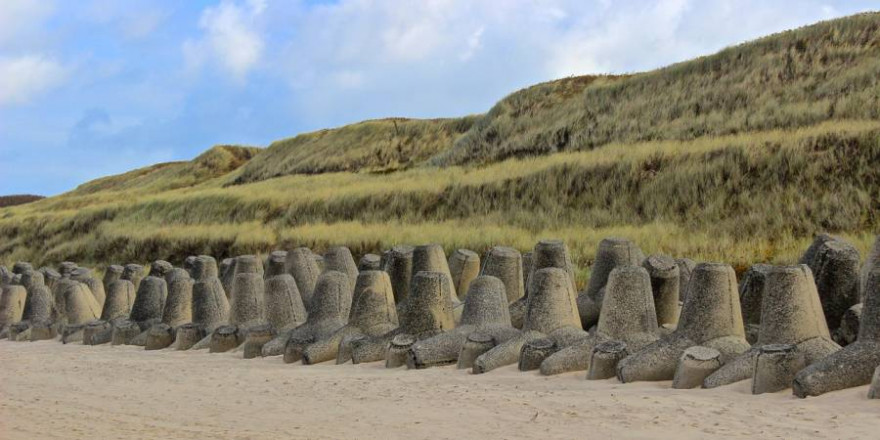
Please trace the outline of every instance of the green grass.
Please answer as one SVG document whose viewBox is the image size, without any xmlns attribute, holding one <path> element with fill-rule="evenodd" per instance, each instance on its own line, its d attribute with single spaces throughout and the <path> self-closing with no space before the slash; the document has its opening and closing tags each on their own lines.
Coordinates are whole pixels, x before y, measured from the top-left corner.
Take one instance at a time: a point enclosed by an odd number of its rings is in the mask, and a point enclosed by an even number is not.
<svg viewBox="0 0 880 440">
<path fill-rule="evenodd" d="M 880 226 L 880 120 L 875 113 L 880 93 L 874 74 L 879 60 L 880 15 L 855 16 L 769 37 L 658 71 L 621 77 L 577 77 L 541 84 L 509 96 L 484 116 L 435 120 L 377 120 L 290 138 L 264 149 L 217 146 L 192 161 L 159 165 L 86 183 L 70 193 L 0 210 L 0 263 L 27 260 L 39 265 L 71 260 L 94 266 L 165 259 L 176 262 L 193 253 L 221 257 L 305 245 L 320 251 L 334 244 L 350 246 L 356 255 L 379 251 L 397 243 L 441 243 L 448 252 L 461 247 L 481 252 L 494 245 L 510 245 L 527 252 L 539 238 L 563 238 L 568 242 L 584 283 L 598 243 L 605 236 L 624 236 L 637 242 L 644 251 L 733 263 L 740 272 L 755 262 L 794 262 L 817 232 L 838 233 L 866 252 Z M 790 55 L 796 75 L 783 81 L 774 69 Z M 679 113 L 676 109 L 692 108 L 694 101 L 702 103 L 699 113 Z M 812 64 L 803 64 L 807 53 L 813 54 Z M 834 112 L 826 105 L 833 95 Z"/>
</svg>

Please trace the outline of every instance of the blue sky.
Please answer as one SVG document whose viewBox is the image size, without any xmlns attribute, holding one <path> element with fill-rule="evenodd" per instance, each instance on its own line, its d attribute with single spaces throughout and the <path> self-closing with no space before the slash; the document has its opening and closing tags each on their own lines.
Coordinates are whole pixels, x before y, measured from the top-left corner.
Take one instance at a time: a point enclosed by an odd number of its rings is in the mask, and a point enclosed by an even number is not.
<svg viewBox="0 0 880 440">
<path fill-rule="evenodd" d="M 52 195 L 69 190 L 88 180 L 159 162 L 190 159 L 215 144 L 228 143 L 266 146 L 272 141 L 308 131 L 386 116 L 433 117 L 481 113 L 509 92 L 534 83 L 575 74 L 633 72 L 664 66 L 770 33 L 878 7 L 869 1 L 675 0 L 658 1 L 564 0 L 354 0 L 320 1 L 274 0 L 154 1 L 130 0 L 0 0 L 0 194 L 29 193 Z"/>
</svg>

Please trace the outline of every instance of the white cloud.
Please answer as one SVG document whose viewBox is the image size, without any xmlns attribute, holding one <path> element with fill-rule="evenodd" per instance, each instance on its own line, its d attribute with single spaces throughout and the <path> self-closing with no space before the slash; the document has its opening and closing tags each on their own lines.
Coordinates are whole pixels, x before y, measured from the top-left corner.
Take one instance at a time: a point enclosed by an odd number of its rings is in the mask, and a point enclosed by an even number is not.
<svg viewBox="0 0 880 440">
<path fill-rule="evenodd" d="M 485 30 L 485 26 L 480 26 L 477 30 L 473 32 L 468 40 L 467 40 L 465 49 L 459 58 L 463 61 L 466 61 L 472 58 L 477 51 L 481 48 L 481 39 L 483 34 Z"/>
<path fill-rule="evenodd" d="M 0 48 L 12 43 L 19 43 L 19 39 L 30 35 L 39 30 L 44 20 L 50 16 L 54 11 L 54 3 L 50 1 L 6 0 L 0 1 Z"/>
<path fill-rule="evenodd" d="M 79 14 L 84 21 L 105 25 L 111 25 L 124 37 L 130 39 L 142 39 L 151 35 L 161 25 L 164 20 L 170 16 L 170 12 L 163 9 L 155 2 L 148 0 L 127 0 L 123 2 L 116 0 L 91 0 L 91 3 L 78 9 Z"/>
<path fill-rule="evenodd" d="M 166 12 L 156 9 L 142 11 L 137 14 L 133 14 L 125 18 L 122 23 L 122 29 L 125 37 L 137 39 L 146 37 L 153 33 L 167 16 Z"/>
<path fill-rule="evenodd" d="M 353 89 L 361 87 L 364 84 L 365 80 L 363 73 L 358 71 L 341 71 L 333 73 L 332 77 L 337 85 L 342 88 Z"/>
<path fill-rule="evenodd" d="M 655 1 L 651 6 L 635 10 L 606 10 L 598 17 L 589 17 L 585 20 L 578 21 L 572 26 L 559 32 L 557 42 L 550 50 L 547 66 L 550 76 L 559 77 L 590 73 L 632 71 L 654 67 L 658 59 L 668 59 L 673 51 L 679 49 L 677 42 L 677 30 L 689 7 L 688 0 Z"/>
<path fill-rule="evenodd" d="M 190 68 L 198 68 L 208 61 L 212 61 L 227 70 L 237 80 L 242 81 L 261 59 L 265 44 L 258 28 L 258 22 L 266 8 L 266 3 L 262 0 L 248 0 L 244 5 L 225 0 L 216 6 L 207 8 L 202 13 L 198 25 L 205 34 L 199 40 L 187 40 L 183 46 L 184 55 Z"/>
<path fill-rule="evenodd" d="M 67 74 L 66 69 L 56 61 L 47 57 L 36 55 L 27 55 L 25 56 L 0 58 L 0 105 L 6 105 L 28 103 L 39 95 L 57 86 L 63 82 Z"/>
</svg>

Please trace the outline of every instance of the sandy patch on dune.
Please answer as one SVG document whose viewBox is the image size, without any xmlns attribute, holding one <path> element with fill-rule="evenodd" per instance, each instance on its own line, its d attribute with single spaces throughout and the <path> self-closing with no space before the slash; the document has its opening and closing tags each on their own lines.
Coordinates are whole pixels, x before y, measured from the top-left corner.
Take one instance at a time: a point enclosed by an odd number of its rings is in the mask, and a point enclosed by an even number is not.
<svg viewBox="0 0 880 440">
<path fill-rule="evenodd" d="M 242 360 L 239 354 L 209 354 L 205 352 L 148 351 L 135 347 L 63 345 L 55 341 L 20 343 L 0 341 L 0 439 L 204 439 L 375 438 L 386 439 L 553 438 L 705 438 L 715 436 L 745 438 L 875 438 L 880 430 L 880 402 L 866 399 L 867 386 L 802 400 L 793 397 L 789 391 L 752 397 L 747 381 L 713 390 L 671 390 L 669 382 L 621 384 L 614 380 L 586 381 L 580 373 L 547 378 L 510 367 L 477 376 L 449 367 L 418 371 L 388 370 L 378 363 L 363 365 L 285 365 L 280 358 Z"/>
</svg>

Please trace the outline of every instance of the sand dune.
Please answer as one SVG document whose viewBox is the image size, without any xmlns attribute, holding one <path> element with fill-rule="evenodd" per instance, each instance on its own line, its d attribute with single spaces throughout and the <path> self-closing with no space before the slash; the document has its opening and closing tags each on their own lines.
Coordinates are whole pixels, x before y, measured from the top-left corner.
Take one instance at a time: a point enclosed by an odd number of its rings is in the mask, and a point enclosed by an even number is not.
<svg viewBox="0 0 880 440">
<path fill-rule="evenodd" d="M 381 364 L 335 366 L 330 363 L 310 366 L 284 364 L 280 358 L 241 360 L 241 353 L 209 354 L 205 352 L 146 351 L 138 347 L 63 345 L 55 341 L 16 343 L 3 340 L 0 345 L 0 439 L 208 439 L 290 439 L 380 438 L 385 439 L 554 438 L 708 438 L 718 436 L 738 438 L 876 438 L 880 423 L 880 401 L 866 400 L 866 386 L 801 400 L 792 396 L 790 391 L 752 397 L 746 381 L 712 390 L 671 390 L 669 382 L 621 384 L 615 380 L 585 381 L 581 373 L 549 377 L 517 372 L 515 365 L 477 376 L 449 367 L 418 371 L 388 370 Z"/>
</svg>

